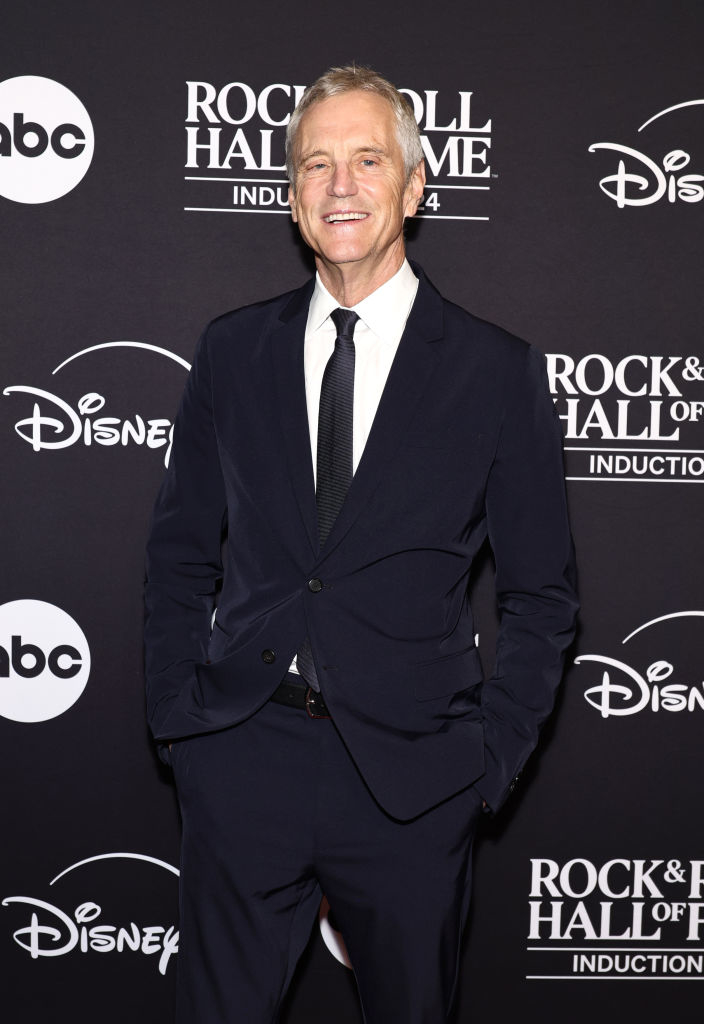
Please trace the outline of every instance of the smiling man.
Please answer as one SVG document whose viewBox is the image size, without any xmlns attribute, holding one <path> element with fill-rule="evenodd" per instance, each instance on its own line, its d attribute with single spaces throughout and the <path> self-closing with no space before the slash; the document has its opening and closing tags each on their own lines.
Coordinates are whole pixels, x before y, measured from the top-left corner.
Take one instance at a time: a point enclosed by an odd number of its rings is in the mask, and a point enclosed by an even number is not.
<svg viewBox="0 0 704 1024">
<path fill-rule="evenodd" d="M 576 614 L 573 553 L 566 512 L 559 427 L 540 355 L 526 344 L 444 300 L 405 254 L 403 224 L 416 211 L 425 186 L 422 150 L 412 111 L 391 83 L 365 68 L 331 69 L 306 91 L 287 128 L 291 212 L 315 258 L 317 277 L 301 289 L 218 318 L 203 333 L 176 424 L 171 462 L 156 506 L 148 552 L 146 655 L 149 718 L 165 759 L 173 764 L 183 821 L 177 1024 L 273 1024 L 325 892 L 351 956 L 366 1024 L 440 1024 L 448 1019 L 456 985 L 461 935 L 468 909 L 472 842 L 482 809 L 496 812 L 511 790 L 552 706 Z M 483 680 L 467 593 L 472 560 L 488 536 L 494 554 L 500 630 L 493 676 Z"/>
<path fill-rule="evenodd" d="M 315 254 L 320 281 L 341 306 L 351 308 L 389 281 L 403 265 L 405 257 L 403 226 L 405 218 L 416 213 L 426 180 L 419 140 L 412 157 L 416 165 L 406 168 L 398 134 L 394 109 L 381 94 L 356 90 L 322 99 L 308 107 L 305 116 L 298 114 L 295 150 L 290 146 L 290 203 L 294 221 L 298 223 L 303 238 Z"/>
</svg>

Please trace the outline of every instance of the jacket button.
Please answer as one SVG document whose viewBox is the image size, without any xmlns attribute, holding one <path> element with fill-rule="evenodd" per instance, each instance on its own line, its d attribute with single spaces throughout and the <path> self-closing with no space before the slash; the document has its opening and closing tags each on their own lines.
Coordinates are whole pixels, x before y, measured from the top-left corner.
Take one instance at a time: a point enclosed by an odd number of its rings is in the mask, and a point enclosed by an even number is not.
<svg viewBox="0 0 704 1024">
<path fill-rule="evenodd" d="M 262 651 L 261 656 L 262 661 L 266 664 L 273 664 L 276 660 L 276 655 L 274 651 L 270 649 L 266 649 Z"/>
<path fill-rule="evenodd" d="M 318 578 L 312 578 L 307 585 L 310 592 L 314 593 L 318 593 L 323 589 L 323 585 L 322 581 Z"/>
</svg>

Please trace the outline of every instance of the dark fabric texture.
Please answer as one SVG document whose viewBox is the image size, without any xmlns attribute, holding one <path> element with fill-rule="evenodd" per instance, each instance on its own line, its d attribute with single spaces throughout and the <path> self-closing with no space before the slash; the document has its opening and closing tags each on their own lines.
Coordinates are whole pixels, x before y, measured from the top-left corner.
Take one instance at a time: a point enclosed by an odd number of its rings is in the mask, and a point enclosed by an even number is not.
<svg viewBox="0 0 704 1024">
<path fill-rule="evenodd" d="M 351 310 L 338 308 L 330 313 L 337 331 L 334 350 L 325 368 L 321 386 L 318 427 L 317 452 L 316 498 L 320 547 L 324 544 L 342 506 L 353 476 L 353 425 L 355 352 L 353 336 L 358 314 Z M 320 688 L 310 643 L 307 637 L 297 654 L 297 667 L 303 679 L 318 692 Z"/>
<path fill-rule="evenodd" d="M 272 695 L 308 636 L 326 704 L 368 786 L 385 810 L 399 819 L 410 819 L 473 783 L 494 811 L 504 802 L 551 709 L 574 630 L 576 611 L 574 556 L 566 509 L 560 427 L 541 354 L 522 341 L 446 302 L 415 265 L 419 287 L 359 465 L 324 545 L 320 548 L 303 367 L 304 335 L 313 282 L 293 293 L 225 315 L 211 324 L 201 340 L 176 422 L 170 463 L 155 511 L 148 548 L 146 602 L 147 711 L 155 738 L 162 742 L 224 728 L 252 716 Z M 487 538 L 493 548 L 500 627 L 494 672 L 484 680 L 467 591 L 473 560 Z"/>
<path fill-rule="evenodd" d="M 342 505 L 353 477 L 353 415 L 354 393 L 355 351 L 353 336 L 358 314 L 351 310 L 338 308 L 330 314 L 337 330 L 335 348 L 325 368 L 321 388 L 318 428 L 316 499 L 320 543 L 323 547 Z"/>
<path fill-rule="evenodd" d="M 272 1024 L 316 918 L 322 893 L 328 898 L 336 928 L 343 934 L 360 992 L 366 1024 L 441 1024 L 446 1021 L 456 983 L 460 942 L 469 904 L 471 849 L 482 801 L 472 786 L 410 823 L 388 817 L 374 801 L 331 720 L 312 720 L 305 712 L 268 703 L 255 716 L 232 728 L 175 743 L 173 761 L 183 821 L 177 1024 Z"/>
</svg>

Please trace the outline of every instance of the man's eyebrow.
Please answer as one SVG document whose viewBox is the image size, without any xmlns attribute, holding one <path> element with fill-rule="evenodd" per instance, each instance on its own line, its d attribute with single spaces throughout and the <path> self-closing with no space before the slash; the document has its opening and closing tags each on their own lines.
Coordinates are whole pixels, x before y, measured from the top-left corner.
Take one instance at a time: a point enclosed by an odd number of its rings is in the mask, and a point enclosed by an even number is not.
<svg viewBox="0 0 704 1024">
<path fill-rule="evenodd" d="M 369 144 L 371 145 L 358 146 L 353 155 L 358 155 L 363 153 L 372 154 L 383 157 L 388 157 L 388 150 L 381 146 Z"/>
<path fill-rule="evenodd" d="M 316 150 L 301 154 L 299 158 L 299 163 L 301 164 L 315 157 L 322 156 L 327 156 L 327 152 L 321 149 Z"/>
<path fill-rule="evenodd" d="M 385 148 L 375 145 L 370 144 L 359 146 L 355 149 L 353 155 L 358 155 L 361 153 L 371 153 L 383 157 L 388 156 L 388 152 Z M 321 149 L 317 149 L 300 155 L 299 160 L 299 165 L 317 157 L 323 156 L 327 157 L 329 155 L 328 151 Z"/>
</svg>

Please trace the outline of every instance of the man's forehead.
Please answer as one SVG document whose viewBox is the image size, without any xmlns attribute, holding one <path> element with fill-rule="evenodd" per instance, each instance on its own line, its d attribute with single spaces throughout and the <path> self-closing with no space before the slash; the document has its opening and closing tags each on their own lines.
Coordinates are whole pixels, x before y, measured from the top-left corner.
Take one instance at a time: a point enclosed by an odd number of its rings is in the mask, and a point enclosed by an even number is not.
<svg viewBox="0 0 704 1024">
<path fill-rule="evenodd" d="M 383 97 L 358 91 L 319 100 L 307 110 L 301 118 L 297 141 L 299 154 L 322 152 L 339 143 L 351 145 L 360 150 L 367 149 L 385 153 L 396 148 L 397 138 L 393 108 Z"/>
<path fill-rule="evenodd" d="M 318 100 L 307 109 L 301 118 L 300 125 L 300 133 L 318 131 L 335 131 L 356 130 L 366 124 L 371 128 L 375 126 L 386 128 L 393 123 L 393 109 L 388 101 L 382 96 L 360 90 L 354 90 Z"/>
</svg>

